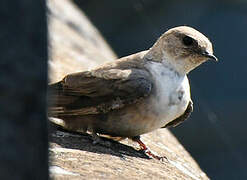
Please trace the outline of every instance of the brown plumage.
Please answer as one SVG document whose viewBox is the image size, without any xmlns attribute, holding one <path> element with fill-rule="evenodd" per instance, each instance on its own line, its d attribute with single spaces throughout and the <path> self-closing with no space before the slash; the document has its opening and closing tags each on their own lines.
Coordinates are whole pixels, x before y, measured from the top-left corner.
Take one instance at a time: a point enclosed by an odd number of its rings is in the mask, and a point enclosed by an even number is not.
<svg viewBox="0 0 247 180">
<path fill-rule="evenodd" d="M 178 125 L 189 116 L 193 109 L 192 102 L 190 98 L 190 94 L 189 85 L 186 74 L 193 69 L 210 58 L 216 59 L 212 52 L 212 46 L 209 40 L 203 35 L 194 29 L 187 27 L 178 27 L 170 30 L 161 36 L 150 50 L 141 52 L 106 64 L 96 69 L 67 75 L 64 79 L 56 83 L 49 85 L 49 98 L 50 104 L 48 116 L 63 119 L 62 127 L 69 130 L 76 131 L 90 131 L 95 134 L 99 134 L 122 138 L 128 137 L 133 139 L 139 143 L 143 149 L 147 149 L 143 145 L 138 137 L 142 134 L 152 131 L 158 128 Z M 153 158 L 152 153 L 148 152 Z"/>
</svg>

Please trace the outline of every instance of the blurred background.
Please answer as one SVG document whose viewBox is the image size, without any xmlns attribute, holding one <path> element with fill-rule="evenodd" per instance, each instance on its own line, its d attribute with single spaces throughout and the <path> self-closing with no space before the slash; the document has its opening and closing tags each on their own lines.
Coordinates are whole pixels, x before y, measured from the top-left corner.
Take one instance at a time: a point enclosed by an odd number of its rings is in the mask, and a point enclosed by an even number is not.
<svg viewBox="0 0 247 180">
<path fill-rule="evenodd" d="M 219 63 L 207 62 L 189 74 L 191 84 L 192 98 L 194 102 L 194 112 L 191 118 L 180 126 L 176 128 L 171 129 L 172 132 L 190 153 L 211 179 L 247 179 L 246 163 L 247 159 L 246 152 L 247 154 L 246 132 L 247 120 L 246 116 L 247 108 L 247 85 L 246 81 L 247 67 L 247 56 L 246 52 L 247 42 L 247 1 L 241 0 L 198 1 L 194 0 L 181 1 L 177 0 L 170 1 L 152 0 L 127 0 L 123 1 L 107 0 L 95 1 L 97 0 L 85 0 L 81 1 L 74 1 L 86 14 L 92 22 L 98 28 L 119 57 L 127 55 L 150 48 L 160 35 L 170 28 L 181 25 L 185 25 L 192 26 L 207 36 L 213 42 L 215 54 L 219 58 Z"/>
</svg>

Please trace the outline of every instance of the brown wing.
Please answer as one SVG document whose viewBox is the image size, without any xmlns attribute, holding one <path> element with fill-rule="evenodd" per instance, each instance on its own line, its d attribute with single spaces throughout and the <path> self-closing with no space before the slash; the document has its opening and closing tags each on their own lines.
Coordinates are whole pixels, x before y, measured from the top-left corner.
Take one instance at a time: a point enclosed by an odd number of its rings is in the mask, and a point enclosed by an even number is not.
<svg viewBox="0 0 247 180">
<path fill-rule="evenodd" d="M 167 124 L 163 127 L 162 128 L 172 127 L 176 127 L 177 126 L 186 120 L 191 114 L 193 110 L 193 103 L 191 100 L 188 105 L 186 110 L 185 110 L 184 114 L 174 120 Z"/>
<path fill-rule="evenodd" d="M 50 100 L 49 116 L 56 117 L 79 115 L 84 115 L 104 113 L 111 111 L 111 110 L 123 108 L 127 104 L 136 103 L 142 98 L 149 95 L 152 88 L 152 84 L 150 78 L 150 74 L 146 70 L 142 69 L 132 68 L 134 69 L 123 69 L 125 70 L 117 69 L 101 69 L 93 71 L 87 71 L 68 75 L 61 81 L 54 84 L 49 85 L 49 102 Z"/>
</svg>

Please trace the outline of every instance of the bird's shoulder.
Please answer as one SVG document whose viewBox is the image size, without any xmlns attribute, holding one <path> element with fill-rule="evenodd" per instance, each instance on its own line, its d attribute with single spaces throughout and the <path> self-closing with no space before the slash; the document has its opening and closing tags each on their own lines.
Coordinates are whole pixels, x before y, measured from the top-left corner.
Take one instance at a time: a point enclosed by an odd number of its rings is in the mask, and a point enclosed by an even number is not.
<svg viewBox="0 0 247 180">
<path fill-rule="evenodd" d="M 84 114 L 83 112 L 90 114 L 105 113 L 115 109 L 119 109 L 128 104 L 132 104 L 149 95 L 153 86 L 150 74 L 143 66 L 144 60 L 143 56 L 145 52 L 140 53 L 125 57 L 90 71 L 86 71 L 67 75 L 62 81 L 50 85 L 51 93 L 55 100 L 56 104 L 52 105 L 56 107 L 63 107 L 63 114 Z"/>
<path fill-rule="evenodd" d="M 146 60 L 144 57 L 145 55 L 148 51 L 143 51 L 130 55 L 120 58 L 114 61 L 111 61 L 102 65 L 92 71 L 106 71 L 110 69 L 119 69 L 121 70 L 133 68 L 143 68 L 145 64 Z"/>
<path fill-rule="evenodd" d="M 121 58 L 114 61 L 109 62 L 89 71 L 85 71 L 68 74 L 68 75 L 64 77 L 62 81 L 60 81 L 64 88 L 68 87 L 73 88 L 78 88 L 82 89 L 83 87 L 81 86 L 92 86 L 102 84 L 99 82 L 104 82 L 106 86 L 110 83 L 115 82 L 119 80 L 124 80 L 133 79 L 141 77 L 146 78 L 150 78 L 149 73 L 145 67 L 145 62 L 146 62 L 145 58 L 143 58 L 146 52 L 147 51 L 143 51 L 138 53 Z M 102 88 L 104 87 L 103 85 Z"/>
</svg>

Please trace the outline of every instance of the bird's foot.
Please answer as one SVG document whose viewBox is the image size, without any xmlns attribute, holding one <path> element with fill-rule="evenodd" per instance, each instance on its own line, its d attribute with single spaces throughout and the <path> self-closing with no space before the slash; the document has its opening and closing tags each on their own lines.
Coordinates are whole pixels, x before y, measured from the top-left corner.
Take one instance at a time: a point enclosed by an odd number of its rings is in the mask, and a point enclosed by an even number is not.
<svg viewBox="0 0 247 180">
<path fill-rule="evenodd" d="M 96 134 L 97 133 L 92 133 L 93 143 L 91 144 L 96 145 L 98 144 L 103 146 L 110 147 L 111 146 L 111 142 L 103 139 Z"/>
<path fill-rule="evenodd" d="M 168 162 L 168 158 L 165 156 L 161 156 L 163 157 L 156 155 L 148 149 L 143 150 L 145 149 L 141 149 L 141 151 L 142 151 L 149 157 L 153 159 L 156 159 L 163 162 L 165 161 Z"/>
<path fill-rule="evenodd" d="M 168 158 L 165 156 L 161 157 L 161 156 L 156 155 L 150 151 L 146 145 L 141 141 L 140 136 L 135 136 L 137 137 L 133 137 L 132 140 L 136 142 L 140 145 L 141 148 L 141 152 L 142 150 L 148 157 L 159 160 L 160 161 L 167 161 L 168 163 Z"/>
</svg>

